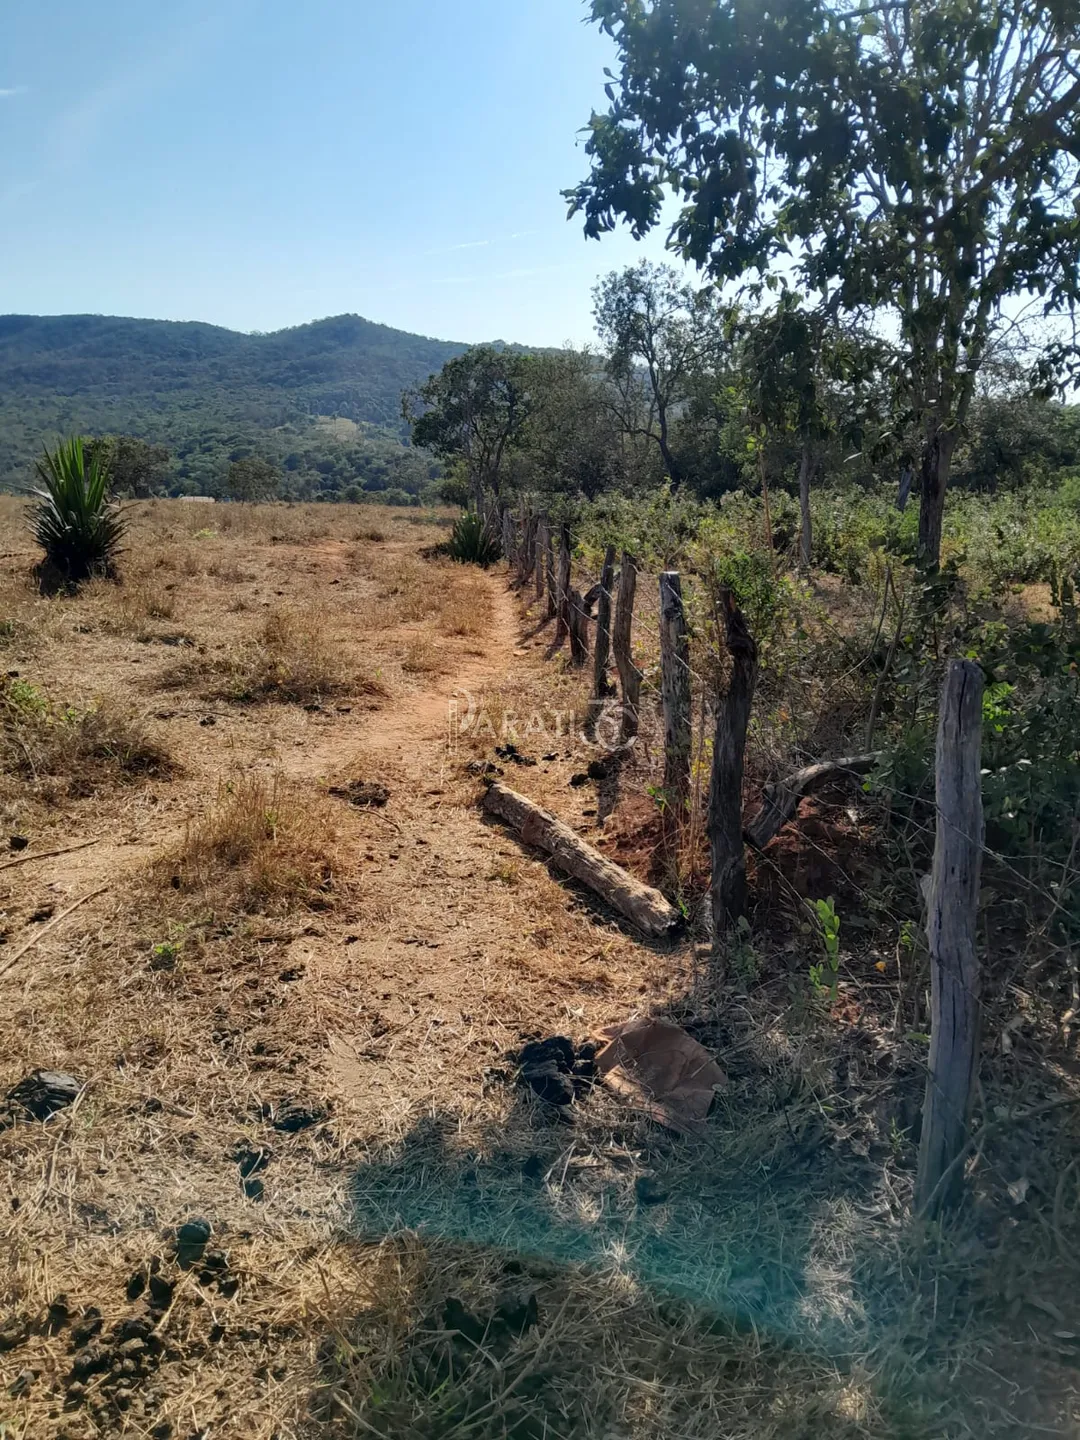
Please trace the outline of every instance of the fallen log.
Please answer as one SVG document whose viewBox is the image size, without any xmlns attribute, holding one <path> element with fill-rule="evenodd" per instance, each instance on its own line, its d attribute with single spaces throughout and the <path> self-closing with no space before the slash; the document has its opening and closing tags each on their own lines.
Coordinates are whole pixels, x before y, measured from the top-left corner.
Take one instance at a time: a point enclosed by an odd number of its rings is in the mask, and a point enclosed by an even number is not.
<svg viewBox="0 0 1080 1440">
<path fill-rule="evenodd" d="M 763 792 L 763 803 L 744 828 L 745 839 L 758 850 L 763 849 L 775 836 L 785 823 L 793 817 L 801 799 L 829 779 L 845 775 L 862 774 L 868 772 L 880 757 L 879 751 L 817 763 L 803 768 L 783 779 L 766 785 Z"/>
<path fill-rule="evenodd" d="M 502 783 L 496 781 L 490 785 L 483 802 L 484 810 L 501 818 L 517 831 L 523 843 L 547 852 L 558 867 L 586 886 L 648 936 L 666 936 L 681 923 L 681 914 L 660 892 L 640 882 L 579 837 L 572 829 L 549 812 Z"/>
</svg>

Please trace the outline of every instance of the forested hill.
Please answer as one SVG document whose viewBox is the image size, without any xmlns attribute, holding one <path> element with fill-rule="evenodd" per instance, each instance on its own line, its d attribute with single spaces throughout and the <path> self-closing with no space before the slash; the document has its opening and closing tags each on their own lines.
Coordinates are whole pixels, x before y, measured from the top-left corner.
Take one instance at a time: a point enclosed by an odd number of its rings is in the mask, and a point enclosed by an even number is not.
<svg viewBox="0 0 1080 1440">
<path fill-rule="evenodd" d="M 267 433 L 285 426 L 302 436 L 316 416 L 333 415 L 399 432 L 401 390 L 422 380 L 466 347 L 404 332 L 348 314 L 268 334 L 243 334 L 208 324 L 83 315 L 49 317 L 0 315 L 0 485 L 19 483 L 44 442 L 72 432 L 132 434 L 168 446 L 183 479 L 202 485 L 199 457 L 214 451 L 216 466 L 222 450 L 259 442 Z"/>
</svg>

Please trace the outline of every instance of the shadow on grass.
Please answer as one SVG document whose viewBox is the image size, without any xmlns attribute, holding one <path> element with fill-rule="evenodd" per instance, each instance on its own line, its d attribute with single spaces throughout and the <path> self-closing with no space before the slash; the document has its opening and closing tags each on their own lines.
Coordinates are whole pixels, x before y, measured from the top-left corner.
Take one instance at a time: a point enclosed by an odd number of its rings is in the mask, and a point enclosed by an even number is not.
<svg viewBox="0 0 1080 1440">
<path fill-rule="evenodd" d="M 868 1305 L 853 1279 L 850 1251 L 856 1206 L 865 1198 L 866 1178 L 819 1163 L 802 1103 L 764 1106 L 753 1129 L 722 1106 L 705 1139 L 678 1139 L 637 1118 L 597 1088 L 567 1118 L 520 1091 L 501 1091 L 478 1123 L 436 1109 L 419 1118 L 399 1143 L 371 1151 L 351 1182 L 353 1237 L 377 1248 L 372 1307 L 323 1347 L 325 1418 L 337 1413 L 346 1433 L 402 1437 L 512 1437 L 517 1440 L 581 1437 L 715 1440 L 719 1437 L 911 1437 L 924 1434 L 898 1389 L 874 1375 Z"/>
</svg>

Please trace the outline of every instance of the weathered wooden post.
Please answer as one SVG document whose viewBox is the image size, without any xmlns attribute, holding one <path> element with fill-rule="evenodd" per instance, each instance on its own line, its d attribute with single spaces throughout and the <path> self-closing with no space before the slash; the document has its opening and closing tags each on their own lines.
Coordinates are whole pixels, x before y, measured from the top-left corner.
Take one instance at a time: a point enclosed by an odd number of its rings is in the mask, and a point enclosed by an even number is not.
<svg viewBox="0 0 1080 1440">
<path fill-rule="evenodd" d="M 976 926 L 983 842 L 983 813 L 980 776 L 983 675 L 978 663 L 956 659 L 949 663 L 941 697 L 936 749 L 936 840 L 928 896 L 927 932 L 932 971 L 932 1025 L 915 1197 L 916 1210 L 931 1217 L 959 1202 L 963 1189 L 962 1157 L 967 1145 L 970 1113 L 977 1068 L 980 1021 L 980 969 L 976 947 Z"/>
<path fill-rule="evenodd" d="M 620 580 L 612 638 L 614 655 L 622 689 L 622 715 L 619 739 L 624 743 L 638 732 L 639 702 L 642 673 L 633 660 L 631 648 L 633 610 L 636 590 L 637 564 L 635 557 L 625 550 L 622 556 Z"/>
<path fill-rule="evenodd" d="M 583 666 L 589 655 L 588 630 L 588 618 L 583 598 L 578 590 L 572 587 L 568 591 L 567 607 L 571 658 L 572 664 L 576 667 Z"/>
<path fill-rule="evenodd" d="M 757 674 L 757 646 L 730 590 L 723 589 L 720 596 L 730 668 L 727 692 L 716 699 L 716 714 L 707 821 L 711 866 L 711 908 L 714 936 L 718 944 L 746 909 L 746 873 L 742 817 L 742 791 L 746 735 Z"/>
<path fill-rule="evenodd" d="M 670 814 L 681 818 L 690 789 L 691 723 L 691 696 L 689 650 L 680 574 L 674 571 L 665 571 L 660 574 L 660 626 L 661 688 L 664 731 L 664 751 L 665 759 L 663 789 Z"/>
<path fill-rule="evenodd" d="M 546 516 L 537 516 L 537 525 L 534 546 L 534 570 L 535 598 L 538 603 L 543 599 L 544 593 L 545 571 L 545 562 L 548 545 L 548 525 Z"/>
<path fill-rule="evenodd" d="M 555 618 L 558 609 L 557 588 L 554 549 L 554 531 L 549 519 L 545 519 L 545 543 L 544 562 L 545 580 L 547 596 L 546 619 Z"/>
<path fill-rule="evenodd" d="M 513 568 L 513 523 L 509 509 L 504 503 L 501 507 L 501 534 L 503 555 L 508 567 Z"/>
<path fill-rule="evenodd" d="M 553 645 L 558 646 L 570 631 L 570 601 L 571 545 L 570 526 L 565 522 L 561 525 L 556 605 L 557 623 Z"/>
<path fill-rule="evenodd" d="M 597 617 L 594 650 L 593 687 L 589 705 L 589 722 L 594 725 L 599 717 L 606 697 L 612 692 L 607 672 L 611 649 L 612 590 L 616 550 L 614 544 L 609 544 L 606 548 L 601 572 L 597 602 Z"/>
<path fill-rule="evenodd" d="M 530 511 L 526 511 L 523 516 L 521 529 L 522 539 L 518 570 L 519 583 L 523 588 L 527 583 L 533 568 L 536 537 L 537 516 Z"/>
</svg>

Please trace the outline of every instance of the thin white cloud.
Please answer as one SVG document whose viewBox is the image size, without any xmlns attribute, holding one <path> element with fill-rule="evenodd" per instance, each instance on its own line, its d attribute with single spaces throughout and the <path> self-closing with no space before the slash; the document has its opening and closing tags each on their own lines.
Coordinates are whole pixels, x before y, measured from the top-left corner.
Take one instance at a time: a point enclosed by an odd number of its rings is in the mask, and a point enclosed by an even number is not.
<svg viewBox="0 0 1080 1440">
<path fill-rule="evenodd" d="M 25 85 L 18 85 L 13 87 L 0 87 L 0 99 L 6 99 L 15 97 L 24 94 L 28 92 L 29 87 Z"/>
<path fill-rule="evenodd" d="M 476 241 L 464 242 L 444 247 L 436 248 L 423 253 L 423 259 L 467 250 L 487 247 L 494 243 L 490 238 Z"/>
<path fill-rule="evenodd" d="M 524 238 L 538 234 L 538 231 L 532 229 L 483 239 L 457 243 L 448 246 L 440 247 L 424 252 L 421 258 L 429 258 L 474 249 L 485 248 Z"/>
<path fill-rule="evenodd" d="M 499 281 L 531 278 L 539 275 L 567 271 L 577 267 L 568 263 L 559 264 L 509 270 L 490 274 L 480 274 L 468 276 L 455 276 L 433 277 L 430 283 L 438 285 L 469 285 Z"/>
</svg>

